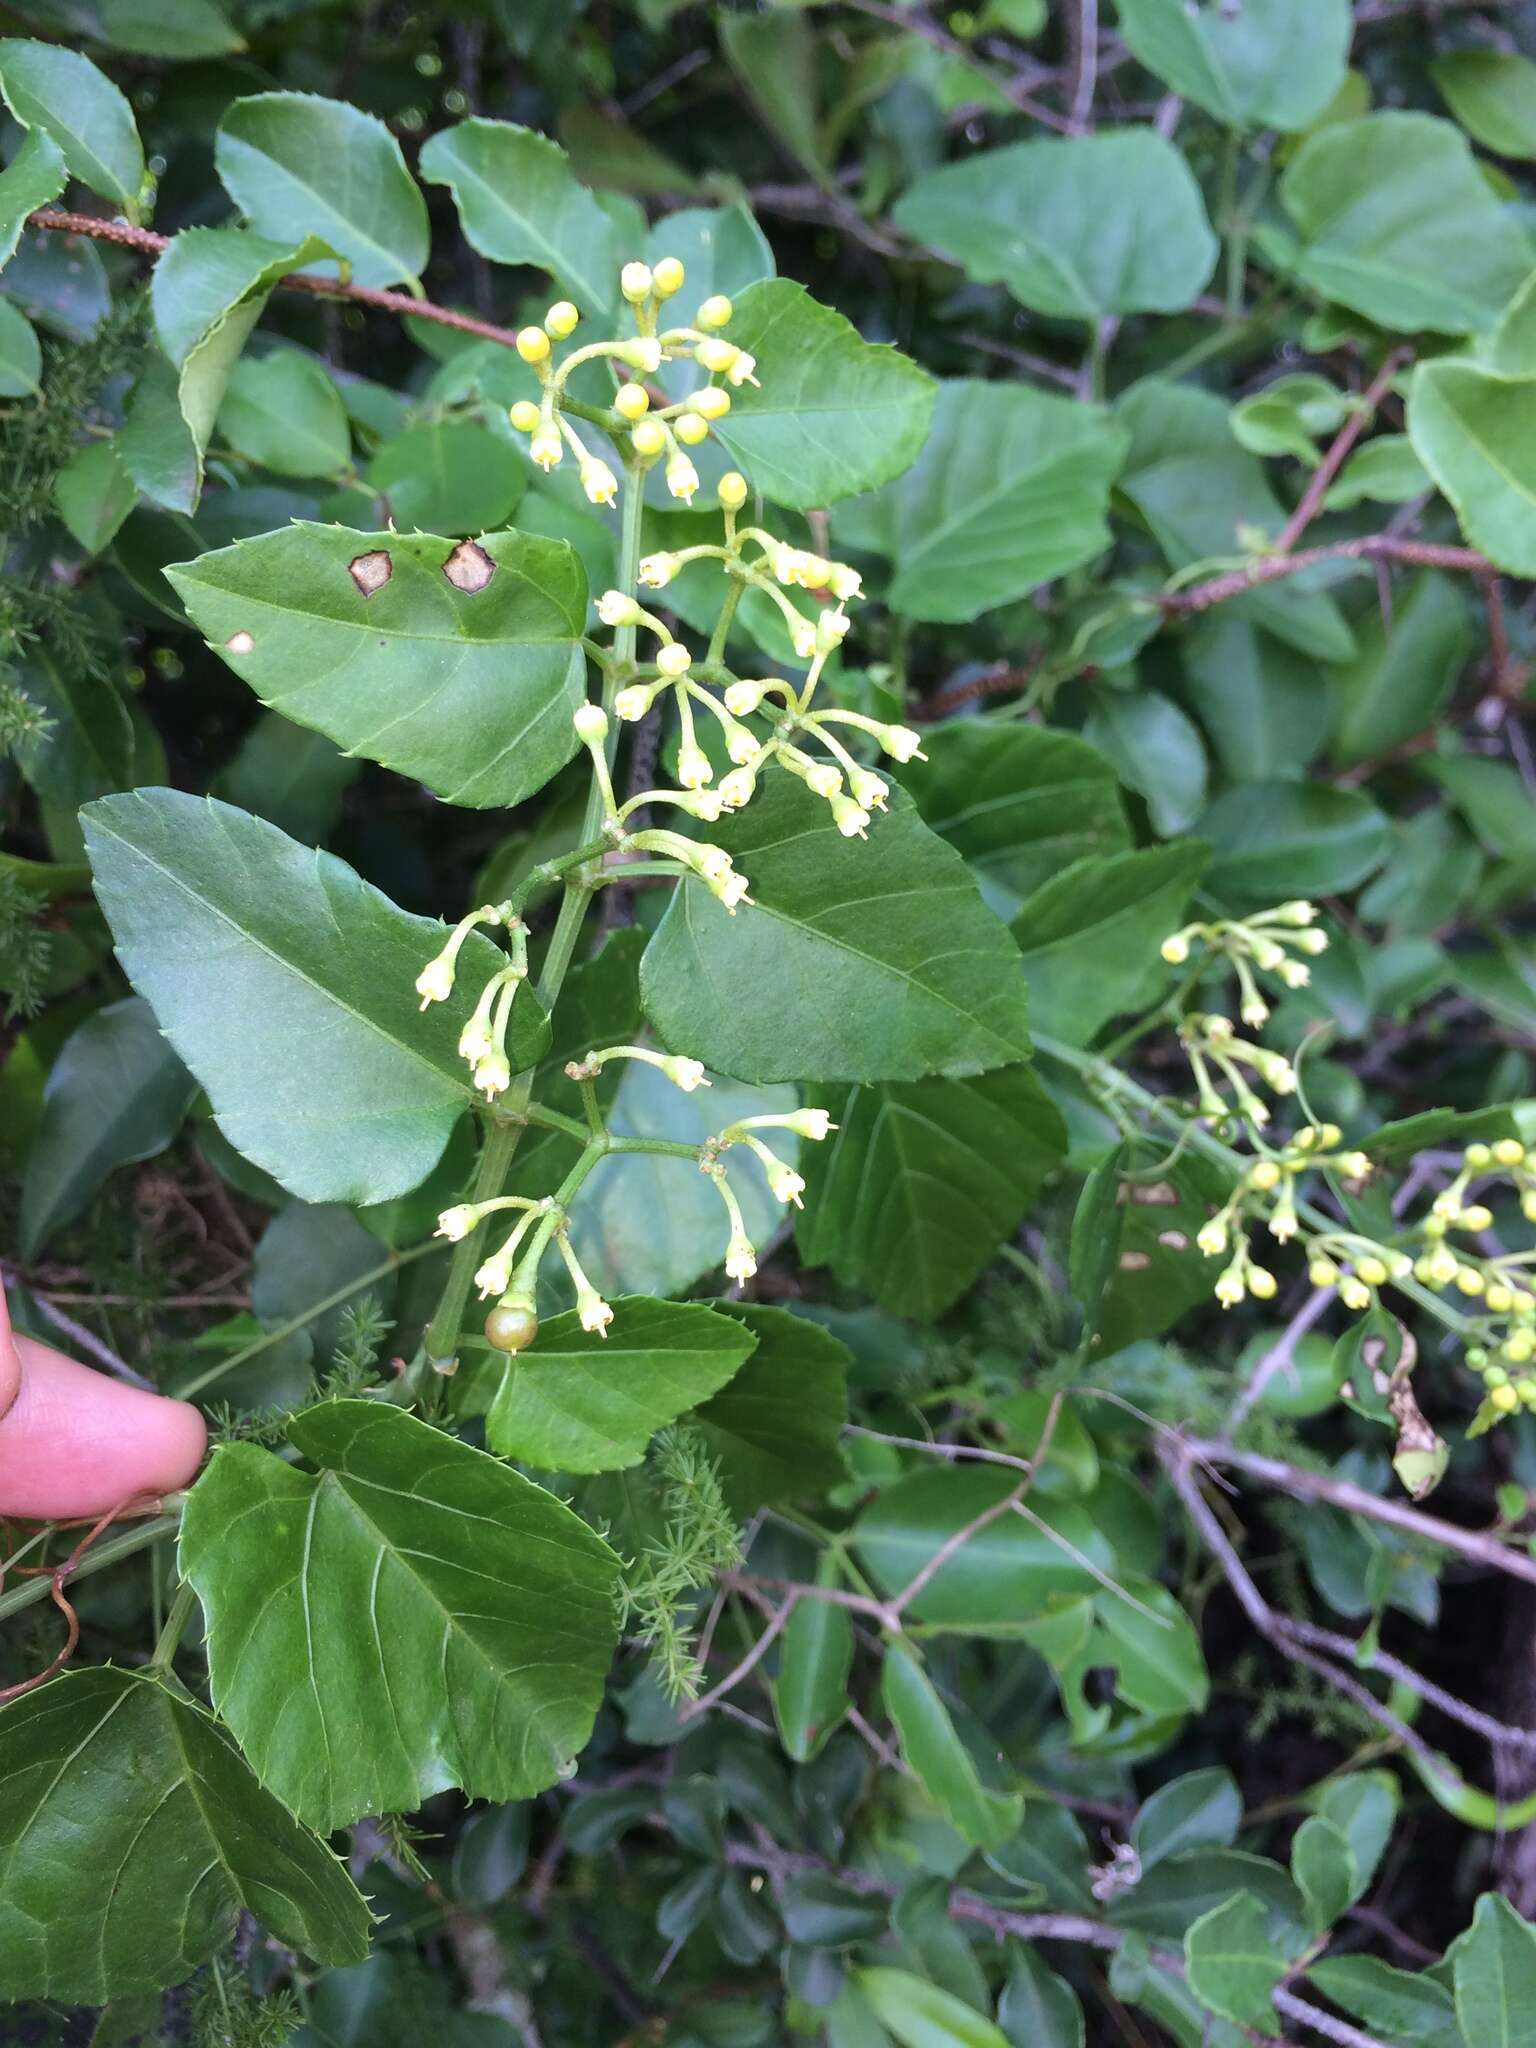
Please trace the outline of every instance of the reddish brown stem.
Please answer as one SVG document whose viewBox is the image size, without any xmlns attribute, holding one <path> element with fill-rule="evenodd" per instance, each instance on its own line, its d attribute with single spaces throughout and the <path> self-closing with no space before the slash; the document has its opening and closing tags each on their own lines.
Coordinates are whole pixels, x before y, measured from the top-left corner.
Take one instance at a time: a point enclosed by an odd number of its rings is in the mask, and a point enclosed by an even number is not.
<svg viewBox="0 0 1536 2048">
<path fill-rule="evenodd" d="M 329 278 L 294 273 L 280 278 L 277 289 L 297 291 L 320 297 L 346 300 L 399 316 L 412 316 L 510 347 L 516 345 L 514 331 L 405 293 L 368 287 Z M 162 253 L 171 238 L 154 231 L 88 215 L 45 208 L 29 215 L 29 226 L 45 231 L 81 235 L 153 257 Z"/>
<path fill-rule="evenodd" d="M 1397 562 L 1422 567 L 1439 568 L 1487 578 L 1495 569 L 1484 555 L 1470 548 L 1415 541 L 1386 534 L 1378 534 L 1319 546 L 1289 555 L 1272 554 L 1184 589 L 1164 593 L 1159 601 L 1167 616 L 1198 614 L 1267 583 L 1287 578 L 1321 562 L 1338 559 Z"/>
<path fill-rule="evenodd" d="M 1398 369 L 1412 356 L 1408 348 L 1400 348 L 1389 352 L 1376 376 L 1326 452 L 1275 543 L 1276 554 L 1287 555 L 1320 508 L 1327 491 L 1352 448 L 1370 424 Z"/>
</svg>

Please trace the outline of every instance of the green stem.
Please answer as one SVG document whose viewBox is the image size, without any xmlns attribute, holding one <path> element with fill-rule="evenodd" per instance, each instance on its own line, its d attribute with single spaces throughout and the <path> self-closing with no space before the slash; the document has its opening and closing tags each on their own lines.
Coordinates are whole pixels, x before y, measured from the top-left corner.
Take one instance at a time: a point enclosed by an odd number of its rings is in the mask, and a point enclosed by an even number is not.
<svg viewBox="0 0 1536 2048">
<path fill-rule="evenodd" d="M 1170 1130 L 1188 1133 L 1189 1147 L 1235 1176 L 1246 1173 L 1252 1161 L 1183 1116 L 1165 1099 L 1154 1094 L 1102 1058 L 1040 1033 L 1033 1038 L 1037 1051 L 1068 1066 L 1109 1093 L 1117 1094 Z M 1413 1278 L 1392 1281 L 1393 1287 L 1441 1324 L 1462 1336 L 1469 1327 L 1468 1320 Z M 1297 1202 L 1297 1215 L 1315 1231 L 1337 1231 L 1338 1222 L 1308 1202 Z"/>
<path fill-rule="evenodd" d="M 180 1585 L 156 1643 L 150 1662 L 150 1670 L 163 1673 L 170 1669 L 183 1633 L 197 1603 L 197 1596 L 190 1582 L 183 1581 Z"/>
<path fill-rule="evenodd" d="M 663 1156 L 685 1158 L 696 1162 L 699 1157 L 700 1146 L 679 1141 L 648 1138 L 609 1136 L 604 1149 L 609 1153 L 645 1153 Z"/>
<path fill-rule="evenodd" d="M 180 1509 L 173 1513 L 164 1513 L 116 1537 L 99 1542 L 89 1550 L 70 1576 L 70 1582 L 112 1565 L 173 1533 L 179 1527 Z M 50 1575 L 28 1579 L 0 1595 L 0 1620 L 49 1595 L 54 1584 Z"/>
<path fill-rule="evenodd" d="M 374 1282 L 441 1247 L 435 1238 L 391 1255 L 363 1273 L 213 1366 L 175 1391 L 179 1399 L 192 1400 L 225 1375 L 301 1329 L 318 1316 L 348 1300 Z"/>
<path fill-rule="evenodd" d="M 593 890 L 580 865 L 608 843 L 601 836 L 605 800 L 594 773 L 579 839 L 580 855 L 576 863 L 566 862 L 564 894 L 536 989 L 546 1012 L 553 1011 L 570 967 Z M 517 1077 L 483 1149 L 472 1201 L 495 1199 L 503 1190 L 532 1102 L 533 1070 Z M 479 1229 L 456 1245 L 448 1276 L 423 1345 L 428 1362 L 439 1369 L 453 1359 L 478 1257 Z M 629 594 L 637 588 L 645 474 L 631 463 L 625 473 L 617 586 Z M 602 704 L 610 713 L 619 678 L 632 670 L 637 639 L 634 626 L 619 627 L 604 675 Z M 617 743 L 617 732 L 611 728 L 608 743 L 610 766 Z"/>
<path fill-rule="evenodd" d="M 731 576 L 728 589 L 707 650 L 706 663 L 712 667 L 722 662 L 730 627 L 744 592 L 745 586 L 739 577 Z"/>
<path fill-rule="evenodd" d="M 1226 243 L 1225 305 L 1228 322 L 1236 321 L 1241 313 L 1243 276 L 1246 252 L 1246 222 L 1240 220 L 1237 211 L 1237 181 L 1242 145 L 1241 132 L 1234 127 L 1226 132 L 1221 163 L 1217 216 L 1218 229 Z"/>
</svg>

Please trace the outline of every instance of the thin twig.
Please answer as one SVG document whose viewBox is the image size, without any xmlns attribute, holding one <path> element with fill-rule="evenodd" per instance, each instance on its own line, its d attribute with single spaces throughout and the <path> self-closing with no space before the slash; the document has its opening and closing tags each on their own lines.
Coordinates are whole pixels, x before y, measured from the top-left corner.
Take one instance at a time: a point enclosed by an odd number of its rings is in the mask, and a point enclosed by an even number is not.
<svg viewBox="0 0 1536 2048">
<path fill-rule="evenodd" d="M 111 1375 L 141 1390 L 155 1391 L 154 1383 L 132 1367 L 89 1329 L 67 1314 L 46 1295 L 39 1293 L 32 1296 L 40 1313 L 58 1330 L 85 1351 Z"/>
<path fill-rule="evenodd" d="M 1230 1468 L 1302 1500 L 1318 1500 L 1391 1526 L 1418 1540 L 1448 1549 L 1470 1560 L 1536 1585 L 1536 1559 L 1489 1533 L 1470 1530 L 1425 1514 L 1399 1501 L 1372 1494 L 1346 1480 L 1314 1472 L 1213 1440 L 1182 1439 L 1174 1432 L 1165 1433 L 1197 1463 Z"/>
<path fill-rule="evenodd" d="M 516 332 L 406 293 L 384 290 L 329 278 L 292 273 L 279 279 L 277 289 L 303 292 L 323 298 L 347 300 L 394 315 L 422 319 L 510 347 L 515 347 Z M 158 257 L 173 238 L 117 221 L 55 209 L 41 209 L 30 214 L 28 224 L 42 231 L 79 235 L 113 244 L 146 256 Z"/>
<path fill-rule="evenodd" d="M 1098 0 L 1077 0 L 1076 6 L 1067 8 L 1066 29 L 1069 50 L 1070 80 L 1067 96 L 1068 128 L 1073 135 L 1087 132 L 1097 83 L 1098 37 Z"/>
<path fill-rule="evenodd" d="M 963 60 L 967 66 L 975 66 L 975 56 L 964 43 L 952 35 L 918 8 L 887 4 L 887 0 L 846 0 L 846 4 L 863 14 L 914 33 L 949 55 Z M 1071 125 L 1065 118 L 1039 103 L 1014 78 L 988 71 L 987 80 L 1017 108 L 1056 132 L 1068 133 Z"/>
<path fill-rule="evenodd" d="M 1435 1753 L 1417 1733 L 1382 1704 L 1367 1687 L 1303 1645 L 1283 1626 L 1284 1618 L 1269 1605 L 1241 1561 L 1218 1520 L 1201 1493 L 1193 1474 L 1193 1459 L 1187 1445 L 1182 1452 L 1161 1441 L 1157 1455 L 1204 1544 L 1210 1552 L 1256 1631 L 1288 1658 L 1315 1672 L 1356 1704 L 1431 1770 L 1439 1768 Z"/>
<path fill-rule="evenodd" d="M 1394 561 L 1422 567 L 1440 568 L 1480 576 L 1491 574 L 1492 566 L 1486 557 L 1474 549 L 1410 540 L 1384 533 L 1320 546 L 1289 555 L 1271 553 L 1259 557 L 1239 569 L 1228 571 L 1197 584 L 1163 593 L 1158 601 L 1167 616 L 1195 615 L 1268 583 L 1290 577 L 1317 564 L 1332 560 Z"/>
<path fill-rule="evenodd" d="M 1340 429 L 1307 484 L 1298 503 L 1275 541 L 1275 554 L 1287 555 L 1316 515 L 1329 488 L 1352 448 L 1372 421 L 1396 373 L 1411 357 L 1411 349 L 1399 348 L 1389 352 L 1378 373 Z"/>
<path fill-rule="evenodd" d="M 1066 1912 L 1022 1912 L 1002 1906 L 958 1887 L 949 1893 L 946 1910 L 951 1919 L 983 1927 L 998 1940 L 1061 1941 L 1112 1953 L 1120 1949 L 1127 1938 L 1125 1931 L 1083 1915 Z M 725 1861 L 732 1866 L 761 1871 L 776 1879 L 803 1873 L 830 1877 L 840 1886 L 861 1896 L 895 1898 L 903 1887 L 860 1870 L 838 1868 L 812 1855 L 783 1849 L 766 1841 L 750 1844 L 732 1841 L 725 1843 Z M 1388 2048 L 1388 2044 L 1328 2013 L 1285 1987 L 1273 1992 L 1276 2009 L 1288 2019 L 1308 2027 L 1344 2048 Z M 1152 1949 L 1150 1959 L 1158 1968 L 1182 1977 L 1184 1962 L 1179 1953 L 1160 1947 Z M 1275 2037 L 1256 2033 L 1252 2038 L 1271 2048 L 1283 2048 Z"/>
</svg>

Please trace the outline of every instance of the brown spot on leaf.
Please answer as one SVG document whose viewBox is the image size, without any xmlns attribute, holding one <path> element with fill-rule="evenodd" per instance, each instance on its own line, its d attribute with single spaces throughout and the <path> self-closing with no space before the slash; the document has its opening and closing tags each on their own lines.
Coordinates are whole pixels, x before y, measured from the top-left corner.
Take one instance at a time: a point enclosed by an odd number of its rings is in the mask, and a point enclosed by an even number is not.
<svg viewBox="0 0 1536 2048">
<path fill-rule="evenodd" d="M 1120 1253 L 1118 1263 L 1120 1270 L 1130 1272 L 1145 1270 L 1151 1263 L 1150 1255 L 1142 1251 L 1131 1250 Z"/>
<path fill-rule="evenodd" d="M 387 551 L 381 549 L 366 552 L 354 558 L 349 565 L 349 571 L 358 589 L 365 598 L 371 597 L 389 581 L 392 574 L 392 560 Z"/>
<path fill-rule="evenodd" d="M 1148 1183 L 1131 1183 L 1130 1201 L 1139 1206 L 1176 1206 L 1179 1200 L 1179 1192 L 1174 1185 L 1166 1181 Z"/>
<path fill-rule="evenodd" d="M 1190 1240 L 1185 1232 L 1173 1229 L 1158 1233 L 1157 1242 L 1163 1247 L 1177 1251 L 1183 1251 L 1189 1248 Z"/>
<path fill-rule="evenodd" d="M 449 582 L 465 594 L 476 594 L 485 588 L 495 572 L 496 565 L 485 549 L 475 542 L 465 539 L 454 548 L 443 565 L 443 573 Z"/>
<path fill-rule="evenodd" d="M 227 651 L 237 655 L 244 655 L 253 651 L 255 644 L 254 637 L 249 631 L 242 629 L 230 636 L 226 643 Z"/>
</svg>

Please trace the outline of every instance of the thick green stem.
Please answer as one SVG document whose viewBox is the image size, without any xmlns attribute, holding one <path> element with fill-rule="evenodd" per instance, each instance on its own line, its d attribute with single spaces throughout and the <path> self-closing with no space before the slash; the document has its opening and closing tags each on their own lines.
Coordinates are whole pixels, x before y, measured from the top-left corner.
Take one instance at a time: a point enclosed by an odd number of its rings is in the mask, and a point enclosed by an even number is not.
<svg viewBox="0 0 1536 2048">
<path fill-rule="evenodd" d="M 553 1011 L 571 964 L 593 890 L 584 872 L 584 861 L 602 849 L 603 792 L 594 774 L 579 840 L 580 857 L 576 864 L 566 862 L 564 894 L 536 988 L 545 1011 Z M 423 1346 L 428 1363 L 440 1371 L 454 1358 L 477 1261 L 478 1229 L 456 1245 L 452 1264 Z M 494 1200 L 502 1191 L 524 1128 L 532 1093 L 533 1073 L 518 1075 L 502 1106 L 501 1117 L 487 1136 L 471 1201 Z M 632 464 L 626 468 L 617 583 L 628 594 L 637 587 L 645 474 Z M 632 669 L 636 643 L 634 626 L 619 627 L 604 676 L 603 705 L 610 712 L 619 677 Z M 610 765 L 617 742 L 617 733 L 611 729 L 608 743 Z"/>
<path fill-rule="evenodd" d="M 150 1669 L 161 1672 L 169 1670 L 187 1624 L 197 1603 L 197 1596 L 190 1582 L 183 1582 L 179 1587 L 154 1649 Z"/>
<path fill-rule="evenodd" d="M 175 1532 L 179 1525 L 179 1510 L 175 1513 L 165 1513 L 144 1522 L 116 1537 L 99 1542 L 90 1549 L 70 1575 L 70 1582 L 110 1566 Z M 51 1573 L 28 1579 L 0 1594 L 0 1620 L 51 1594 L 53 1582 Z"/>
<path fill-rule="evenodd" d="M 739 577 L 733 575 L 730 579 L 728 589 L 707 650 L 706 663 L 713 668 L 722 661 L 730 628 L 744 592 L 745 586 Z"/>
</svg>

